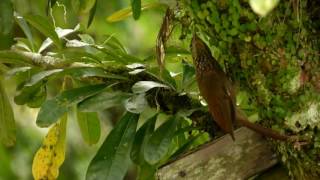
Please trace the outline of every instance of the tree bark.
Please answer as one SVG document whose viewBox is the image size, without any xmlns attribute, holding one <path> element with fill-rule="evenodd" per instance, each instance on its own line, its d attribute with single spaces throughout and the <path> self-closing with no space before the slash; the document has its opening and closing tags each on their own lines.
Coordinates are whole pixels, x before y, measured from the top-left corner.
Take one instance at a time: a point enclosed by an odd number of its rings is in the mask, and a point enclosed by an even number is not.
<svg viewBox="0 0 320 180">
<path fill-rule="evenodd" d="M 200 180 L 204 179 L 209 180 L 233 180 L 246 179 L 275 165 L 278 161 L 274 152 L 272 152 L 266 140 L 260 135 L 249 129 L 242 127 L 235 131 L 236 140 L 233 142 L 230 136 L 226 135 L 212 142 L 201 147 L 197 150 L 189 153 L 178 159 L 160 168 L 157 173 L 158 180 L 173 180 L 185 179 Z"/>
</svg>

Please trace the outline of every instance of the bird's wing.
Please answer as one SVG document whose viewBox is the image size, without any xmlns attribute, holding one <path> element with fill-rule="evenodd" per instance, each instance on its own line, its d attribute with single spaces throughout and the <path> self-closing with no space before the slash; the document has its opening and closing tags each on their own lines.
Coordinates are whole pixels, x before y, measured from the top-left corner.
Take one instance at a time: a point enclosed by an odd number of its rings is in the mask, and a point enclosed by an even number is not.
<svg viewBox="0 0 320 180">
<path fill-rule="evenodd" d="M 206 101 L 208 105 L 210 113 L 211 113 L 214 119 L 218 124 L 225 132 L 230 133 L 233 138 L 233 122 L 235 119 L 235 108 L 233 100 L 232 95 L 226 88 L 224 81 L 224 80 L 220 78 L 227 78 L 225 77 L 217 77 L 215 74 L 211 73 L 207 73 L 204 75 L 205 76 L 200 78 L 199 82 L 199 86 L 200 92 L 203 97 Z"/>
</svg>

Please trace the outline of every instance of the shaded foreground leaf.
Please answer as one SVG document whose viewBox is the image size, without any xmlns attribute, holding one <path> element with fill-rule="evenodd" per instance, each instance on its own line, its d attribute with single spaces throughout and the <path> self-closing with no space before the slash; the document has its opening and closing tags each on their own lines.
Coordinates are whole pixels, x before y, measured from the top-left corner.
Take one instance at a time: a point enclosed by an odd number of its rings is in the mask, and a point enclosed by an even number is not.
<svg viewBox="0 0 320 180">
<path fill-rule="evenodd" d="M 34 46 L 34 41 L 33 36 L 31 32 L 31 30 L 29 26 L 23 17 L 21 16 L 17 13 L 14 14 L 15 18 L 15 19 L 17 23 L 20 27 L 26 36 L 28 40 L 31 45 L 32 49 L 32 51 L 35 51 Z"/>
<path fill-rule="evenodd" d="M 131 0 L 131 6 L 133 14 L 133 18 L 136 20 L 138 20 L 140 16 L 141 12 L 141 0 Z"/>
<path fill-rule="evenodd" d="M 150 89 L 158 87 L 169 88 L 169 86 L 153 81 L 140 81 L 136 83 L 132 86 L 132 92 L 135 93 L 144 93 L 150 90 Z"/>
<path fill-rule="evenodd" d="M 113 129 L 107 137 L 90 164 L 87 171 L 86 178 L 88 180 L 98 180 L 102 179 L 107 180 L 122 180 L 125 175 L 130 163 L 130 159 L 129 157 L 136 130 L 137 123 L 140 115 L 127 112 L 120 120 Z"/>
<path fill-rule="evenodd" d="M 15 144 L 16 140 L 16 128 L 13 111 L 6 93 L 3 87 L 1 81 L 0 83 L 0 142 L 4 144 L 6 146 L 12 146 Z"/>
<path fill-rule="evenodd" d="M 67 111 L 69 107 L 78 103 L 89 97 L 94 95 L 102 91 L 106 86 L 106 84 L 100 84 L 98 85 L 91 85 L 73 89 L 64 91 L 53 99 L 47 101 L 43 103 L 38 114 L 36 122 L 38 126 L 43 127 L 47 127 L 56 121 Z"/>
<path fill-rule="evenodd" d="M 151 136 L 154 131 L 155 125 L 157 119 L 157 115 L 159 114 L 157 114 L 148 119 L 147 122 L 142 125 L 139 129 L 136 134 L 131 152 L 130 157 L 131 155 L 131 160 L 135 163 L 141 165 L 144 163 L 144 147 L 146 143 Z"/>
<path fill-rule="evenodd" d="M 94 18 L 95 13 L 97 8 L 97 0 L 95 0 L 93 7 L 91 9 L 89 15 L 90 13 L 87 25 L 88 28 L 90 26 Z"/>
<path fill-rule="evenodd" d="M 57 179 L 59 172 L 60 167 L 64 161 L 65 157 L 65 149 L 66 131 L 67 119 L 67 115 L 64 115 L 62 119 L 49 129 L 49 131 L 45 138 L 41 147 L 37 152 L 34 158 L 32 166 L 32 173 L 35 180 L 47 179 L 50 180 Z"/>
<path fill-rule="evenodd" d="M 133 13 L 132 8 L 130 7 L 126 8 L 125 8 L 118 11 L 114 13 L 108 17 L 107 16 L 107 21 L 110 22 L 115 22 L 120 21 L 132 15 Z M 141 11 L 153 8 L 158 7 L 164 6 L 164 4 L 160 3 L 148 3 L 141 6 Z"/>
<path fill-rule="evenodd" d="M 28 15 L 24 17 L 29 23 L 43 34 L 48 37 L 54 42 L 57 47 L 61 48 L 62 46 L 62 44 L 57 34 L 53 25 L 49 23 L 48 19 L 45 18 L 39 15 Z"/>
<path fill-rule="evenodd" d="M 77 115 L 78 125 L 79 125 L 82 136 L 86 143 L 90 145 L 96 144 L 99 140 L 101 132 L 100 125 L 100 121 L 96 112 L 80 112 L 78 111 Z"/>
<path fill-rule="evenodd" d="M 6 63 L 20 65 L 26 65 L 24 66 L 30 65 L 32 66 L 33 64 L 31 59 L 23 56 L 15 52 L 11 51 L 0 51 L 0 62 L 2 63 Z"/>
<path fill-rule="evenodd" d="M 126 100 L 125 103 L 125 107 L 127 111 L 134 113 L 140 113 L 144 111 L 148 106 L 148 104 L 147 100 L 145 96 L 145 93 L 141 93 L 141 94 L 134 95 Z"/>
<path fill-rule="evenodd" d="M 146 144 L 144 150 L 144 155 L 145 159 L 148 163 L 153 165 L 157 163 L 164 158 L 168 151 L 170 147 L 173 136 L 178 122 L 177 118 L 173 117 L 171 117 L 156 130 L 152 135 Z"/>
<path fill-rule="evenodd" d="M 79 103 L 78 108 L 81 111 L 89 112 L 93 112 L 102 110 L 110 108 L 116 106 L 123 105 L 125 100 L 131 96 L 129 95 L 131 94 L 118 91 L 114 92 L 103 92 L 89 98 Z"/>
</svg>

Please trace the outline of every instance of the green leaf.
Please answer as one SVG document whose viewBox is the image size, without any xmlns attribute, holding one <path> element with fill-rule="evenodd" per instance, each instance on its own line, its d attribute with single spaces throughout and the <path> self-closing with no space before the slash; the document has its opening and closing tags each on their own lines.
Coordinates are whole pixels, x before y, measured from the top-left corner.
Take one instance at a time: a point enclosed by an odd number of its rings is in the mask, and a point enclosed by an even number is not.
<svg viewBox="0 0 320 180">
<path fill-rule="evenodd" d="M 55 79 L 67 75 L 71 76 L 76 79 L 79 79 L 91 77 L 101 77 L 105 78 L 114 79 L 126 80 L 126 78 L 124 77 L 108 73 L 102 68 L 94 67 L 75 67 L 77 68 L 59 69 L 54 69 L 40 72 L 32 76 L 30 80 L 24 85 L 27 86 L 33 86 L 38 83 L 44 80 L 49 78 L 51 79 Z"/>
<path fill-rule="evenodd" d="M 31 44 L 30 44 L 28 39 L 24 38 L 21 38 L 17 37 L 19 38 L 14 38 L 15 42 L 16 40 L 15 48 L 20 50 L 21 49 L 22 51 L 33 52 L 33 49 Z"/>
<path fill-rule="evenodd" d="M 31 59 L 21 55 L 13 51 L 0 51 L 0 62 L 2 63 L 6 63 L 20 65 L 28 65 L 33 66 L 32 60 Z"/>
<path fill-rule="evenodd" d="M 170 147 L 173 136 L 177 125 L 178 121 L 176 117 L 171 117 L 156 130 L 152 135 L 146 144 L 144 150 L 144 157 L 147 163 L 152 164 L 152 165 L 156 164 L 165 157 Z"/>
<path fill-rule="evenodd" d="M 156 180 L 155 175 L 157 168 L 156 166 L 152 166 L 148 164 L 144 164 L 138 167 L 138 171 L 137 180 Z"/>
<path fill-rule="evenodd" d="M 169 85 L 174 89 L 178 88 L 177 87 L 175 80 L 170 74 L 170 72 L 166 69 L 164 68 L 162 71 L 162 76 L 161 76 L 165 82 Z"/>
<path fill-rule="evenodd" d="M 81 111 L 89 112 L 98 111 L 110 108 L 116 106 L 123 105 L 125 100 L 129 98 L 131 94 L 118 91 L 115 92 L 103 92 L 89 98 L 85 100 L 78 104 L 78 109 Z"/>
<path fill-rule="evenodd" d="M 87 13 L 92 9 L 95 4 L 97 0 L 80 0 L 81 4 L 81 12 L 83 13 Z"/>
<path fill-rule="evenodd" d="M 172 154 L 170 158 L 175 158 L 180 155 L 184 153 L 192 147 L 194 143 L 199 137 L 203 136 L 203 133 L 199 133 L 201 134 L 197 134 L 197 135 L 192 137 L 184 144 L 175 151 L 174 154 Z"/>
<path fill-rule="evenodd" d="M 25 16 L 25 18 L 29 23 L 43 34 L 51 39 L 58 48 L 62 48 L 62 44 L 60 39 L 55 30 L 54 26 L 51 23 L 50 24 L 48 19 L 43 17 L 39 15 L 29 15 Z M 40 50 L 41 48 L 38 50 L 41 52 Z"/>
<path fill-rule="evenodd" d="M 40 127 L 48 127 L 52 124 L 56 122 L 62 115 L 68 111 L 68 107 L 60 104 L 56 99 L 50 99 L 52 100 L 48 100 L 43 103 L 39 112 L 36 120 L 36 124 Z"/>
<path fill-rule="evenodd" d="M 113 74 L 106 72 L 103 68 L 95 67 L 79 67 L 75 68 L 72 68 L 66 69 L 58 75 L 69 75 L 73 77 L 74 78 L 78 79 L 90 77 L 101 77 L 111 79 L 127 80 L 127 78 L 119 75 Z"/>
<path fill-rule="evenodd" d="M 29 82 L 24 85 L 26 86 L 32 86 L 36 84 L 45 78 L 46 78 L 52 75 L 63 71 L 63 69 L 52 69 L 54 70 L 49 70 L 40 72 L 32 76 Z"/>
<path fill-rule="evenodd" d="M 154 131 L 155 127 L 156 119 L 157 121 L 157 115 L 159 114 L 155 114 L 155 115 L 148 119 L 146 123 L 140 127 L 136 134 L 133 145 L 130 155 L 131 156 L 131 160 L 136 164 L 143 165 L 141 164 L 145 163 L 144 158 L 144 147 L 146 143 L 149 139 Z"/>
<path fill-rule="evenodd" d="M 62 52 L 65 59 L 66 57 L 66 62 L 70 63 L 77 62 L 96 64 L 101 64 L 101 62 L 103 59 L 95 55 L 84 51 L 84 49 L 80 48 L 73 48 L 71 49 L 66 49 L 62 50 Z M 65 45 L 69 46 L 70 41 Z"/>
<path fill-rule="evenodd" d="M 13 17 L 13 7 L 11 1 L 12 0 L 1 0 L 0 3 L 0 35 L 7 35 L 11 33 L 13 26 L 14 22 Z"/>
<path fill-rule="evenodd" d="M 120 21 L 132 15 L 133 13 L 132 9 L 133 8 L 129 7 L 118 11 L 114 13 L 108 17 L 107 18 L 106 20 L 109 22 L 115 22 Z M 148 3 L 146 4 L 145 4 L 141 6 L 141 10 L 139 11 L 141 11 L 157 7 L 161 7 L 165 6 L 164 4 L 160 3 Z"/>
<path fill-rule="evenodd" d="M 127 111 L 134 113 L 140 113 L 144 111 L 148 106 L 148 103 L 145 96 L 145 93 L 141 93 L 143 94 L 134 95 L 125 101 L 125 107 Z"/>
<path fill-rule="evenodd" d="M 114 128 L 107 137 L 95 156 L 91 162 L 88 168 L 86 176 L 86 180 L 98 180 L 102 179 L 109 180 L 121 180 L 123 179 L 130 164 L 130 157 L 129 159 L 130 152 L 133 142 L 136 130 L 137 123 L 140 115 L 127 112 L 119 121 Z"/>
<path fill-rule="evenodd" d="M 46 0 L 48 1 L 47 4 L 46 8 L 47 16 L 49 14 L 50 8 L 51 8 L 56 4 L 57 0 Z"/>
<path fill-rule="evenodd" d="M 138 62 L 142 62 L 142 60 L 136 57 L 129 54 L 125 53 L 121 50 L 113 50 L 106 48 L 102 46 L 99 46 L 95 45 L 93 47 L 106 54 L 108 59 L 115 61 L 120 62 L 124 64 L 134 63 Z"/>
<path fill-rule="evenodd" d="M 69 90 L 67 90 L 58 95 L 53 99 L 47 101 L 43 103 L 38 114 L 36 122 L 39 127 L 47 127 L 58 120 L 65 112 L 67 112 L 68 108 L 82 101 L 87 98 L 96 94 L 102 91 L 106 86 L 106 84 L 100 84 L 98 85 L 91 85 L 73 89 Z"/>
<path fill-rule="evenodd" d="M 46 87 L 44 86 L 42 86 L 38 89 L 39 90 L 35 92 L 29 100 L 28 99 L 27 105 L 32 108 L 39 108 L 43 103 L 46 99 L 47 95 Z"/>
<path fill-rule="evenodd" d="M 101 132 L 100 126 L 100 122 L 98 116 L 99 115 L 95 112 L 79 112 L 78 110 L 77 117 L 77 118 L 81 133 L 83 138 L 87 144 L 91 145 L 96 144 L 99 140 Z"/>
<path fill-rule="evenodd" d="M 78 36 L 80 37 L 81 41 L 86 43 L 89 44 L 95 44 L 95 40 L 94 39 L 91 35 L 87 34 L 79 34 Z"/>
<path fill-rule="evenodd" d="M 97 4 L 98 0 L 95 0 L 94 4 L 89 13 L 90 14 L 89 17 L 87 25 L 88 28 L 90 26 L 94 18 L 95 13 L 97 8 Z"/>
<path fill-rule="evenodd" d="M 141 0 L 131 0 L 131 6 L 133 14 L 133 18 L 136 20 L 138 20 L 140 16 L 141 12 Z"/>
<path fill-rule="evenodd" d="M 159 87 L 164 88 L 169 88 L 168 86 L 157 82 L 151 81 L 140 81 L 136 83 L 132 86 L 132 92 L 135 93 L 144 93 L 148 91 L 153 88 L 161 88 Z"/>
<path fill-rule="evenodd" d="M 187 62 L 183 60 L 182 61 L 183 70 L 183 74 L 182 85 L 183 89 L 188 88 L 194 81 L 195 83 L 195 70 L 193 66 Z"/>
<path fill-rule="evenodd" d="M 29 26 L 22 16 L 21 16 L 17 13 L 15 13 L 15 19 L 17 23 L 20 27 L 26 36 L 28 40 L 31 45 L 32 49 L 32 51 L 35 51 L 33 35 L 32 36 L 31 30 Z"/>
<path fill-rule="evenodd" d="M 14 97 L 14 99 L 15 103 L 19 105 L 23 105 L 27 103 L 28 106 L 33 108 L 40 107 L 42 103 L 46 100 L 46 89 L 43 83 L 38 83 L 33 86 L 26 86 L 22 89 L 18 95 Z"/>
<path fill-rule="evenodd" d="M 112 35 L 104 35 L 105 40 L 106 39 L 102 45 L 103 46 L 108 46 L 112 48 L 113 49 L 120 49 L 123 53 L 127 53 L 126 49 L 125 48 L 117 38 L 116 38 Z"/>
<path fill-rule="evenodd" d="M 78 31 L 80 29 L 80 25 L 79 24 L 73 29 L 63 29 L 58 27 L 54 29 L 54 31 L 58 37 L 59 42 L 61 37 L 62 38 L 65 37 L 73 33 Z M 55 40 L 53 40 L 49 35 L 49 38 L 48 38 L 42 42 L 42 43 L 38 51 L 38 53 L 41 53 L 42 52 L 54 43 L 59 47 L 56 43 Z"/>
<path fill-rule="evenodd" d="M 10 0 L 1 0 L 0 3 L 0 45 L 0 50 L 5 49 L 10 49 L 10 47 L 13 43 L 14 45 L 13 36 L 13 27 L 14 23 L 13 18 L 13 8 L 12 4 Z"/>
<path fill-rule="evenodd" d="M 6 93 L 2 85 L 2 82 L 0 82 L 0 142 L 4 144 L 6 146 L 12 146 L 15 144 L 16 140 L 16 129 L 13 111 Z"/>
</svg>

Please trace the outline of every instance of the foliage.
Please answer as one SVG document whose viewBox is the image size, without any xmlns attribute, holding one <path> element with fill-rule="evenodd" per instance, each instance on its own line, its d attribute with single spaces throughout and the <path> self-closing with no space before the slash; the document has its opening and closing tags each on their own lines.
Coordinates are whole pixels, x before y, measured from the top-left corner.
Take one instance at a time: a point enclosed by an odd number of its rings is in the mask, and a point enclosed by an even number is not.
<svg viewBox="0 0 320 180">
<path fill-rule="evenodd" d="M 94 26 L 99 0 L 71 1 L 74 13 L 81 17 L 72 28 L 58 27 L 52 10 L 57 6 L 68 7 L 68 2 L 60 0 L 48 0 L 44 12 L 37 15 L 13 13 L 11 1 L 5 0 L 0 2 L 0 9 L 3 5 L 9 12 L 0 12 L 0 19 L 0 34 L 12 39 L 14 20 L 16 26 L 24 35 L 15 38 L 15 44 L 0 52 L 0 76 L 16 80 L 16 90 L 14 102 L 19 105 L 25 105 L 31 108 L 40 108 L 36 121 L 38 127 L 51 127 L 34 159 L 33 174 L 35 179 L 40 179 L 45 176 L 52 180 L 57 178 L 59 168 L 64 159 L 65 132 L 70 131 L 71 127 L 66 127 L 66 113 L 78 123 L 83 140 L 90 146 L 98 144 L 103 130 L 102 116 L 108 113 L 115 114 L 119 110 L 121 115 L 114 119 L 114 127 L 105 139 L 88 167 L 85 179 L 123 179 L 132 163 L 138 167 L 138 179 L 153 179 L 156 169 L 170 160 L 210 139 L 204 130 L 212 129 L 211 121 L 199 95 L 195 81 L 195 73 L 188 47 L 190 34 L 197 33 L 209 44 L 214 56 L 220 63 L 231 78 L 240 85 L 237 98 L 240 108 L 244 110 L 250 119 L 285 133 L 307 136 L 312 140 L 311 144 L 299 151 L 291 144 L 273 142 L 276 148 L 293 176 L 306 179 L 310 171 L 312 175 L 319 175 L 317 155 L 319 151 L 317 131 L 319 120 L 319 95 L 318 42 L 316 38 L 319 27 L 318 11 L 312 2 L 306 0 L 282 2 L 266 11 L 254 10 L 264 13 L 262 18 L 252 12 L 247 0 L 219 0 L 215 1 L 197 0 L 182 0 L 175 4 L 168 4 L 174 11 L 173 37 L 180 35 L 181 42 L 174 42 L 172 47 L 169 39 L 166 48 L 166 68 L 160 70 L 155 59 L 160 54 L 151 53 L 145 58 L 132 54 L 113 34 L 96 38 L 90 34 L 88 27 Z M 5 145 L 13 145 L 15 129 L 11 107 L 4 89 L 0 85 L 2 108 L 0 114 L 0 141 Z M 137 20 L 142 16 L 143 10 L 168 6 L 160 2 L 152 2 L 144 3 L 139 0 L 130 0 L 130 7 L 121 10 L 106 18 L 110 22 L 120 21 L 131 15 Z M 250 1 L 253 6 L 258 2 Z M 302 163 L 307 159 L 308 165 Z"/>
<path fill-rule="evenodd" d="M 193 91 L 195 83 L 187 79 L 194 76 L 194 70 L 187 61 L 176 62 L 177 66 L 185 67 L 182 76 L 171 76 L 172 72 L 165 69 L 163 76 L 158 75 L 159 69 L 155 63 L 154 57 L 151 53 L 151 58 L 143 59 L 129 54 L 126 49 L 117 38 L 108 34 L 102 43 L 97 43 L 95 39 L 87 33 L 82 24 L 70 29 L 56 28 L 56 23 L 50 15 L 55 5 L 59 5 L 60 1 L 48 1 L 47 8 L 48 16 L 34 15 L 21 15 L 16 12 L 14 17 L 17 24 L 21 29 L 25 37 L 19 37 L 11 49 L 0 52 L 0 62 L 5 68 L 2 76 L 18 79 L 14 102 L 19 105 L 26 105 L 32 108 L 40 108 L 36 120 L 38 127 L 50 127 L 42 145 L 34 157 L 33 166 L 33 175 L 35 179 L 57 179 L 59 172 L 59 168 L 63 162 L 66 149 L 65 145 L 65 133 L 72 127 L 66 127 L 66 114 L 72 114 L 77 120 L 83 140 L 89 145 L 93 145 L 99 142 L 101 131 L 101 124 L 98 115 L 111 108 L 123 109 L 127 111 L 123 117 L 115 123 L 114 127 L 106 138 L 88 167 L 86 179 L 122 179 L 133 162 L 139 169 L 139 179 L 148 179 L 153 178 L 156 168 L 163 164 L 173 155 L 175 157 L 193 147 L 206 141 L 208 137 L 197 142 L 193 141 L 205 133 L 201 130 L 194 129 L 190 119 L 190 113 L 185 113 L 189 109 L 194 109 L 200 106 L 197 100 L 187 96 L 186 92 Z M 140 5 L 141 1 L 132 1 L 132 9 L 134 18 L 138 20 L 141 10 L 164 5 L 157 3 L 152 3 Z M 78 10 L 82 13 L 88 13 L 89 18 L 87 26 L 91 25 L 94 15 L 97 1 L 88 1 Z M 147 113 L 151 107 L 157 111 L 156 115 L 139 118 L 139 114 Z M 12 136 L 10 126 L 1 126 L 6 128 L 1 137 Z M 9 124 L 12 120 L 9 116 L 0 121 Z M 46 37 L 42 42 L 34 41 L 40 36 Z M 179 51 L 173 51 L 169 53 L 175 58 Z M 6 103 L 4 108 L 10 108 L 10 104 Z M 9 145 L 7 141 L 2 139 L 3 144 Z M 191 101 L 187 104 L 179 100 Z M 137 129 L 138 122 L 143 125 Z M 168 116 L 163 118 L 160 114 Z M 127 15 L 123 14 L 120 19 Z M 176 105 L 177 102 L 183 106 Z M 1 94 L 5 95 L 3 90 Z"/>
</svg>

